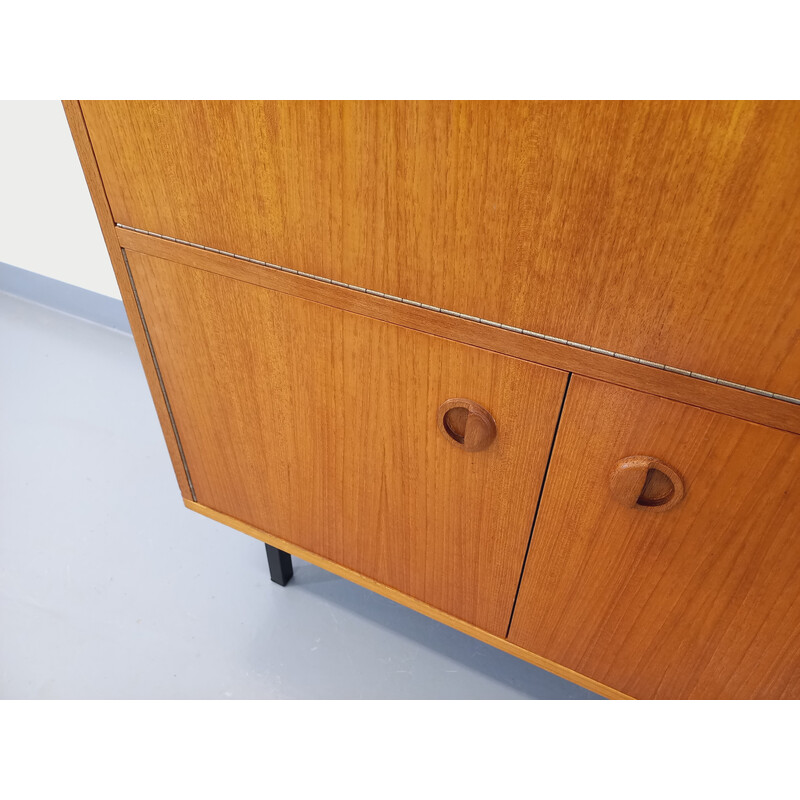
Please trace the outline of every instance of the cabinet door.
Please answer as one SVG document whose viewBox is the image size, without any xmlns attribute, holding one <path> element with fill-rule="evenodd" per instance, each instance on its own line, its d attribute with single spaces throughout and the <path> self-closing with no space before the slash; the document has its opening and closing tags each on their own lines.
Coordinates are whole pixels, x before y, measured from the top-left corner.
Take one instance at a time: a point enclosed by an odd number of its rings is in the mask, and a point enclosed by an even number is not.
<svg viewBox="0 0 800 800">
<path fill-rule="evenodd" d="M 287 540 L 495 634 L 505 637 L 566 381 L 564 373 L 353 314 L 204 271 L 130 252 L 128 259 L 198 502 Z M 455 397 L 480 405 L 495 420 L 496 436 L 484 449 L 468 451 L 439 428 L 438 408 Z M 459 410 L 455 410 L 447 428 L 459 437 Z M 479 426 L 462 432 L 466 438 L 486 430 Z"/>
<path fill-rule="evenodd" d="M 510 631 L 510 641 L 637 698 L 799 698 L 800 688 L 800 437 L 710 412 L 587 379 L 575 378 L 570 384 Z M 650 472 L 641 460 L 626 478 L 621 460 L 635 455 L 658 458 Z M 681 480 L 686 494 L 673 506 L 672 486 Z"/>
</svg>

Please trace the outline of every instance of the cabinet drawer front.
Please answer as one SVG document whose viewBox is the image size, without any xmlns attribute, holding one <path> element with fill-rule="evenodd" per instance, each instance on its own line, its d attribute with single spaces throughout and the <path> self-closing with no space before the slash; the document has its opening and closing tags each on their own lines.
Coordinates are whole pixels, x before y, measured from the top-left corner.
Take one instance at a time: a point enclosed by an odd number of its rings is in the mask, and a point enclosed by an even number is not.
<svg viewBox="0 0 800 800">
<path fill-rule="evenodd" d="M 638 698 L 800 698 L 800 437 L 618 387 L 578 377 L 570 384 L 510 632 L 513 643 Z M 620 476 L 626 466 L 638 467 L 645 456 L 654 459 L 657 474 L 648 473 L 649 489 Z M 669 494 L 672 481 L 683 484 L 683 496 Z"/>
<path fill-rule="evenodd" d="M 200 102 L 112 102 L 83 102 L 83 112 L 114 218 L 119 223 L 449 310 L 784 395 L 800 397 L 800 147 L 800 103 L 752 102 Z"/>
<path fill-rule="evenodd" d="M 198 502 L 296 544 L 500 636 L 505 636 L 566 381 L 565 373 L 381 322 L 190 267 L 130 252 L 128 259 Z M 445 401 L 463 397 L 474 411 L 460 447 L 449 434 L 470 411 L 462 402 L 447 420 Z"/>
</svg>

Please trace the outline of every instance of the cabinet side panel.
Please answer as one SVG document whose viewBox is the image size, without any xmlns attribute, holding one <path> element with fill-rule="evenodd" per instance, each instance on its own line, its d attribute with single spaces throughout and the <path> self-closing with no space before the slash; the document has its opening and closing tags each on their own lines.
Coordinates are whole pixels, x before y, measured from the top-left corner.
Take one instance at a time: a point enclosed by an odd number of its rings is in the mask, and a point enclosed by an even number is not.
<svg viewBox="0 0 800 800">
<path fill-rule="evenodd" d="M 149 345 L 144 324 L 138 308 L 133 287 L 128 274 L 123 252 L 116 238 L 114 221 L 82 113 L 79 101 L 63 101 L 64 109 L 112 265 L 139 355 L 142 364 L 182 497 L 189 499 L 196 499 L 190 487 L 190 481 L 184 463 L 166 399 Z"/>
</svg>

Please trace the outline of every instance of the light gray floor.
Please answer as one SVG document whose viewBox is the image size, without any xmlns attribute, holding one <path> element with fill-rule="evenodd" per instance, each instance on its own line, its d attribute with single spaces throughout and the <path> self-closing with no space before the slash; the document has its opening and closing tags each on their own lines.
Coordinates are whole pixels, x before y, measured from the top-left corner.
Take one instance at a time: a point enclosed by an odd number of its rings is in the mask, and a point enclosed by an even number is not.
<svg viewBox="0 0 800 800">
<path fill-rule="evenodd" d="M 270 582 L 262 543 L 184 509 L 132 339 L 124 334 L 0 293 L 0 698 L 595 698 L 591 693 L 295 558 L 294 581 L 284 590 Z"/>
</svg>

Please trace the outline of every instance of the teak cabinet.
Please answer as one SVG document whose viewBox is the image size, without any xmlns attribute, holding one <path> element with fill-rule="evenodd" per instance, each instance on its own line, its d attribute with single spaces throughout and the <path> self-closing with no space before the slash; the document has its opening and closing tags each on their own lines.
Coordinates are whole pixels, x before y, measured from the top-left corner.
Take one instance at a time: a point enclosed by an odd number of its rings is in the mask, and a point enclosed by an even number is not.
<svg viewBox="0 0 800 800">
<path fill-rule="evenodd" d="M 612 698 L 800 698 L 800 104 L 772 102 L 113 102 L 64 103 L 186 505 L 267 542 L 277 571 L 289 565 L 279 551 L 302 557 Z"/>
</svg>

